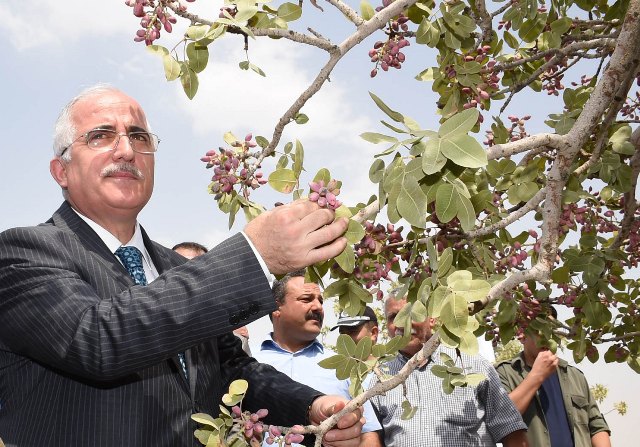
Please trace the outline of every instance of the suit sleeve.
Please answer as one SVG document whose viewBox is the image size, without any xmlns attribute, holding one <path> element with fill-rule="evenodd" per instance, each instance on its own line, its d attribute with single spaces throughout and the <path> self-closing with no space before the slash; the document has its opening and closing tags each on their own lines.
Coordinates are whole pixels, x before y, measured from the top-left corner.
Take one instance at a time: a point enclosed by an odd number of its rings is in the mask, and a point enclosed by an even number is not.
<svg viewBox="0 0 640 447">
<path fill-rule="evenodd" d="M 254 412 L 263 408 L 268 409 L 269 413 L 264 422 L 287 426 L 298 424 L 305 425 L 309 423 L 307 419 L 309 407 L 315 398 L 324 394 L 312 388 L 294 381 L 285 374 L 278 371 L 270 365 L 261 363 L 249 356 L 242 350 L 240 341 L 234 336 L 230 334 L 218 338 L 218 351 L 220 356 L 224 387 L 225 393 L 231 381 L 239 379 L 246 379 L 249 385 L 242 407 Z"/>
<path fill-rule="evenodd" d="M 177 353 L 268 314 L 274 306 L 270 288 L 260 265 L 243 236 L 239 234 L 227 240 L 206 254 L 167 271 L 148 286 L 133 286 L 114 257 L 111 262 L 84 247 L 74 232 L 64 231 L 50 225 L 12 229 L 0 234 L 0 346 L 20 355 L 60 370 L 94 380 L 114 380 L 171 357 Z"/>
</svg>

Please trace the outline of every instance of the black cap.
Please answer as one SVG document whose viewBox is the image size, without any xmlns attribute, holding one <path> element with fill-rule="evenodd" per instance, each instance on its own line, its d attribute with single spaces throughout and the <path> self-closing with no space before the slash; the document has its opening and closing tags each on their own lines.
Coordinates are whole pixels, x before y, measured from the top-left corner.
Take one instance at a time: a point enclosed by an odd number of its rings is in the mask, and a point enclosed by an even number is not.
<svg viewBox="0 0 640 447">
<path fill-rule="evenodd" d="M 333 330 L 339 327 L 354 327 L 369 322 L 374 322 L 377 326 L 378 322 L 374 311 L 369 306 L 365 306 L 364 315 L 350 316 L 344 312 L 341 313 L 337 322 L 335 326 L 330 329 Z"/>
</svg>

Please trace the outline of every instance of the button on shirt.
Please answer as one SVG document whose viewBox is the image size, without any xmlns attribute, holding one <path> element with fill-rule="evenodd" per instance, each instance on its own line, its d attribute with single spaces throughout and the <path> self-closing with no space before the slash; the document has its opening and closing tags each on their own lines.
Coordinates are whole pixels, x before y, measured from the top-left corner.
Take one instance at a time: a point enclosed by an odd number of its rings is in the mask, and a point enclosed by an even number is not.
<svg viewBox="0 0 640 447">
<path fill-rule="evenodd" d="M 298 382 L 309 386 L 325 394 L 339 395 L 351 400 L 349 392 L 349 381 L 336 379 L 335 370 L 322 368 L 317 364 L 322 360 L 332 356 L 336 353 L 325 348 L 317 339 L 304 348 L 294 353 L 289 352 L 278 345 L 273 339 L 273 333 L 262 344 L 259 351 L 253 355 L 259 362 L 268 364 Z M 362 433 L 380 430 L 381 428 L 370 403 L 366 402 L 363 408 L 366 422 L 362 429 Z M 268 445 L 265 440 L 264 446 Z"/>
</svg>

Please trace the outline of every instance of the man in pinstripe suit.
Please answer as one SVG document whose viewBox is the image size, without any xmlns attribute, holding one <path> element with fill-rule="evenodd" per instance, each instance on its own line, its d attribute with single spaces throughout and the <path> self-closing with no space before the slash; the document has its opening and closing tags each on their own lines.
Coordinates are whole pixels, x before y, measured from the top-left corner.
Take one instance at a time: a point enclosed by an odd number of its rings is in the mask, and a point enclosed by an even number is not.
<svg viewBox="0 0 640 447">
<path fill-rule="evenodd" d="M 66 200 L 47 223 L 34 227 L 9 229 L 0 235 L 0 436 L 8 446 L 110 447 L 115 446 L 198 446 L 193 434 L 195 426 L 189 415 L 198 411 L 217 415 L 220 398 L 231 380 L 244 377 L 250 384 L 244 407 L 250 409 L 269 408 L 269 421 L 285 425 L 310 422 L 316 424 L 343 407 L 345 399 L 323 395 L 246 356 L 232 330 L 271 312 L 275 307 L 270 288 L 271 274 L 281 274 L 339 254 L 345 244 L 346 222 L 305 200 L 266 212 L 247 225 L 243 233 L 235 235 L 206 254 L 189 261 L 151 240 L 136 219 L 152 193 L 157 137 L 151 134 L 143 110 L 133 99 L 110 87 L 98 86 L 81 93 L 64 108 L 56 124 L 55 155 L 49 167 Z M 325 435 L 325 445 L 339 447 L 357 445 L 362 424 L 360 411 L 344 415 L 337 427 Z M 139 254 L 140 269 L 134 273 L 131 266 L 114 255 L 123 245 Z"/>
</svg>

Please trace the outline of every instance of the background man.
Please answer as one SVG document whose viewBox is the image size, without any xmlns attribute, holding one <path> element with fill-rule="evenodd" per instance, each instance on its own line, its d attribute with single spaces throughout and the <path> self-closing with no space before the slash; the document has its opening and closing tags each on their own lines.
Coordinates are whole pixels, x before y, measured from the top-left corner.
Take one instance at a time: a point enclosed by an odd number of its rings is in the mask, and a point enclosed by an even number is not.
<svg viewBox="0 0 640 447">
<path fill-rule="evenodd" d="M 501 385 L 499 378 L 490 363 L 479 356 L 460 355 L 458 366 L 466 368 L 471 372 L 483 373 L 487 378 L 476 387 L 456 387 L 451 395 L 443 392 L 442 379 L 432 374 L 430 369 L 433 364 L 442 364 L 439 352 L 444 352 L 456 360 L 456 352 L 441 345 L 426 363 L 414 370 L 403 386 L 399 386 L 380 396 L 374 396 L 371 400 L 382 424 L 386 447 L 445 446 L 484 447 L 493 446 L 500 441 L 506 447 L 527 446 L 525 435 L 526 426 Z M 407 360 L 417 353 L 431 336 L 435 320 L 428 317 L 423 323 L 412 323 L 411 340 L 388 365 L 389 373 L 396 374 L 406 364 Z M 395 317 L 405 304 L 406 300 L 389 297 L 385 303 L 385 314 L 389 336 L 403 335 L 403 329 L 394 324 Z M 402 420 L 402 402 L 407 399 L 417 410 L 412 419 Z"/>
<path fill-rule="evenodd" d="M 269 364 L 298 382 L 307 384 L 325 393 L 341 395 L 351 400 L 348 381 L 337 379 L 334 371 L 317 366 L 319 361 L 336 354 L 324 348 L 317 338 L 321 330 L 324 316 L 322 294 L 317 284 L 304 282 L 305 270 L 299 270 L 286 275 L 274 284 L 273 290 L 277 308 L 271 315 L 273 330 L 269 338 L 262 343 L 260 351 L 254 354 L 260 362 Z M 381 428 L 368 401 L 364 407 L 364 415 L 366 419 L 361 440 L 360 447 L 372 447 L 381 446 L 376 430 Z"/>
<path fill-rule="evenodd" d="M 506 390 L 529 428 L 527 435 L 530 445 L 538 447 L 610 447 L 610 430 L 591 393 L 586 379 L 580 370 L 572 366 L 549 350 L 548 343 L 536 335 L 530 335 L 525 334 L 522 340 L 524 349 L 518 356 L 511 360 L 501 362 L 495 367 Z M 551 308 L 552 318 L 558 318 L 555 309 Z"/>
<path fill-rule="evenodd" d="M 374 310 L 368 306 L 365 306 L 365 309 L 362 315 L 352 317 L 345 313 L 341 313 L 335 326 L 331 329 L 332 331 L 338 328 L 340 334 L 345 334 L 350 336 L 357 344 L 362 338 L 367 337 L 371 338 L 372 344 L 376 344 L 379 332 L 378 323 Z"/>
<path fill-rule="evenodd" d="M 193 259 L 194 257 L 202 255 L 208 252 L 208 249 L 203 245 L 196 242 L 185 241 L 177 244 L 171 249 L 188 259 Z"/>
<path fill-rule="evenodd" d="M 177 244 L 171 249 L 188 259 L 192 259 L 195 257 L 200 256 L 208 252 L 208 249 L 203 245 L 196 242 L 186 241 Z M 233 330 L 234 335 L 239 338 L 242 343 L 242 349 L 251 357 L 251 353 L 249 343 L 249 335 L 247 326 L 242 326 Z"/>
<path fill-rule="evenodd" d="M 149 132 L 150 127 L 139 103 L 112 87 L 98 86 L 83 92 L 64 108 L 57 122 L 51 173 L 66 199 L 50 220 L 40 226 L 10 229 L 0 234 L 0 431 L 9 446 L 95 447 L 120 446 L 195 446 L 193 412 L 217 414 L 221 396 L 233 379 L 246 378 L 250 384 L 245 404 L 247 409 L 269 408 L 270 420 L 286 425 L 308 421 L 316 424 L 343 407 L 345 398 L 323 395 L 248 357 L 230 331 L 273 310 L 269 273 L 282 274 L 338 254 L 345 245 L 345 220 L 334 220 L 334 213 L 304 200 L 263 213 L 246 226 L 243 234 L 237 234 L 209 252 L 190 261 L 150 240 L 136 219 L 152 194 L 157 137 Z M 358 445 L 361 426 L 359 411 L 343 416 L 337 429 L 325 435 L 325 445 Z"/>
</svg>

